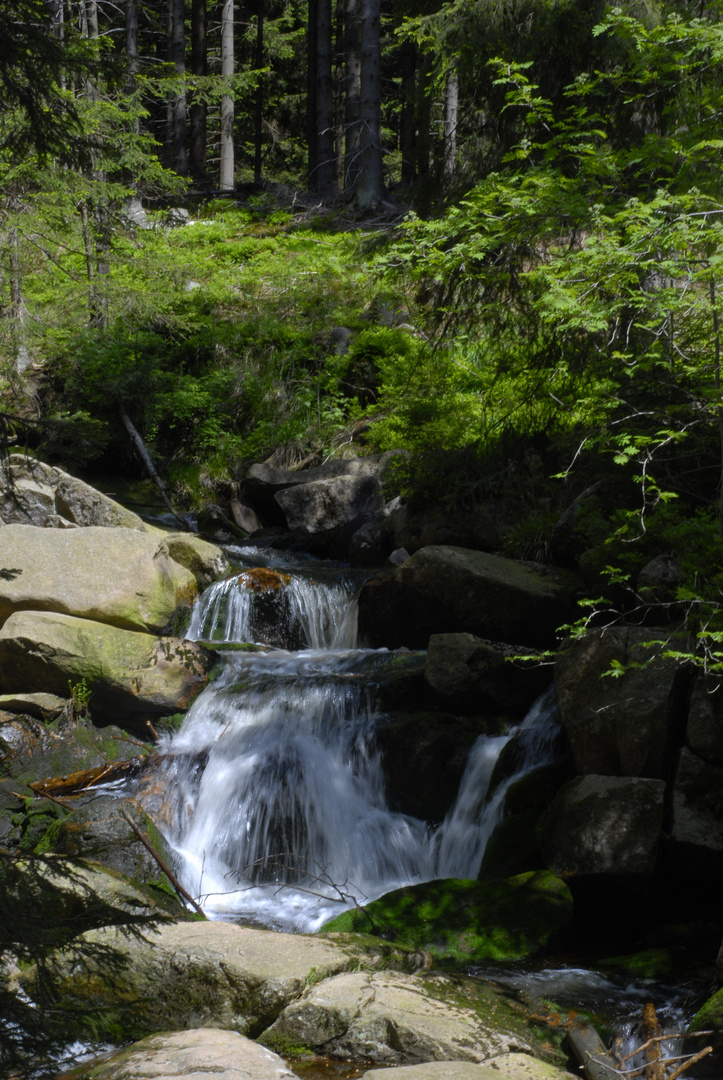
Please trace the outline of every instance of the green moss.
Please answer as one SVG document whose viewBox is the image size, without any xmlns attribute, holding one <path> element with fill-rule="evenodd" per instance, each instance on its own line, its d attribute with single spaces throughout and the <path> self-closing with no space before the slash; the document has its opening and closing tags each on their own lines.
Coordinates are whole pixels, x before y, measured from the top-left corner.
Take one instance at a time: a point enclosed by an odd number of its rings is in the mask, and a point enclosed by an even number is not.
<svg viewBox="0 0 723 1080">
<path fill-rule="evenodd" d="M 349 911 L 327 924 L 321 932 L 361 930 L 414 949 L 427 951 L 438 961 L 449 965 L 520 959 L 540 951 L 572 918 L 572 898 L 567 885 L 547 871 L 528 873 L 496 882 L 487 883 L 459 880 L 440 880 L 397 890 L 363 908 Z"/>
<path fill-rule="evenodd" d="M 712 1030 L 723 1031 L 723 988 L 721 988 L 708 1000 L 690 1021 L 689 1031 Z"/>
<path fill-rule="evenodd" d="M 637 978 L 653 979 L 663 978 L 672 974 L 673 964 L 672 955 L 668 949 L 662 948 L 655 948 L 642 951 L 634 954 L 607 958 L 601 961 L 601 966 L 615 968 Z"/>
<path fill-rule="evenodd" d="M 295 1042 L 287 1036 L 270 1031 L 266 1031 L 259 1037 L 257 1041 L 282 1057 L 287 1058 L 301 1057 L 311 1055 L 315 1053 L 314 1049 L 303 1044 Z"/>
</svg>

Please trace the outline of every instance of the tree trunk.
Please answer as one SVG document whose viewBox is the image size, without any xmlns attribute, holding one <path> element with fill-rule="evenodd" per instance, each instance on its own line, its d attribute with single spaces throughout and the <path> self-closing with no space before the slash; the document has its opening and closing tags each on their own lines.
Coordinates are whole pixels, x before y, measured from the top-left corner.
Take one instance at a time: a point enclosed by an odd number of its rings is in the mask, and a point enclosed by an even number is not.
<svg viewBox="0 0 723 1080">
<path fill-rule="evenodd" d="M 318 173 L 317 175 L 318 158 L 316 112 L 317 74 L 318 58 L 317 35 L 317 0 L 308 0 L 307 13 L 307 105 L 306 118 L 308 154 L 307 161 L 309 190 L 317 191 Z"/>
<path fill-rule="evenodd" d="M 190 172 L 195 180 L 202 183 L 206 180 L 207 169 L 206 150 L 207 126 L 207 104 L 192 101 L 190 111 Z M 192 24 L 191 67 L 193 76 L 203 77 L 207 75 L 207 0 L 192 0 Z"/>
<path fill-rule="evenodd" d="M 98 12 L 96 0 L 85 0 L 85 16 L 87 37 L 90 39 L 97 39 L 99 35 Z"/>
<path fill-rule="evenodd" d="M 334 93 L 334 140 L 335 162 L 335 190 L 340 191 L 344 185 L 344 40 L 345 23 L 344 10 L 344 0 L 336 0 L 335 21 Z"/>
<path fill-rule="evenodd" d="M 8 233 L 10 301 L 9 314 L 13 322 L 13 330 L 15 341 L 15 367 L 19 374 L 28 366 L 29 360 L 28 351 L 25 342 L 25 328 L 26 310 L 22 286 L 22 277 L 18 231 L 16 227 L 11 227 Z"/>
<path fill-rule="evenodd" d="M 334 147 L 334 100 L 332 74 L 332 15 L 331 0 L 317 0 L 316 6 L 317 24 L 317 36 L 316 91 L 316 114 L 315 118 L 317 150 L 317 168 L 315 189 L 324 194 L 332 193 L 336 186 L 336 167 Z"/>
<path fill-rule="evenodd" d="M 181 88 L 172 98 L 169 104 L 169 157 L 173 168 L 180 175 L 186 175 L 188 171 L 188 162 L 186 142 L 187 126 L 186 103 L 185 90 Z M 185 74 L 185 0 L 169 0 L 169 61 L 173 63 L 176 74 L 181 80 Z"/>
<path fill-rule="evenodd" d="M 223 191 L 234 191 L 234 101 L 230 92 L 225 92 L 221 100 L 220 133 L 220 163 L 219 186 Z M 221 78 L 231 78 L 234 73 L 234 19 L 235 7 L 234 0 L 223 0 L 221 28 Z"/>
<path fill-rule="evenodd" d="M 445 90 L 444 125 L 443 176 L 445 184 L 453 183 L 456 170 L 456 158 L 459 88 L 458 75 L 456 71 L 451 71 L 447 77 Z"/>
<path fill-rule="evenodd" d="M 401 44 L 399 52 L 401 75 L 401 104 L 399 138 L 401 157 L 401 184 L 411 184 L 416 176 L 416 126 L 415 122 L 417 81 L 416 74 L 417 52 L 414 42 L 406 40 Z"/>
<path fill-rule="evenodd" d="M 126 13 L 126 29 L 127 87 L 130 94 L 134 94 L 137 88 L 137 79 L 139 68 L 138 39 L 138 10 L 136 0 L 127 0 Z M 133 127 L 136 134 L 140 133 L 140 118 L 134 111 Z"/>
<path fill-rule="evenodd" d="M 346 0 L 345 25 L 345 81 L 346 85 L 345 114 L 345 142 L 344 189 L 348 191 L 355 189 L 359 171 L 360 134 L 361 57 L 360 11 L 362 0 Z"/>
<path fill-rule="evenodd" d="M 360 112 L 360 167 L 356 193 L 356 203 L 362 209 L 371 208 L 381 201 L 383 193 L 383 168 L 381 138 L 381 87 L 380 0 L 361 0 L 361 68 L 360 79 L 361 89 Z"/>
<path fill-rule="evenodd" d="M 261 159 L 262 155 L 262 130 L 264 93 L 263 78 L 259 77 L 256 89 L 255 102 L 254 131 L 254 182 L 260 185 L 262 177 Z M 264 0 L 258 0 L 256 36 L 255 65 L 257 71 L 263 67 L 264 53 Z"/>
</svg>

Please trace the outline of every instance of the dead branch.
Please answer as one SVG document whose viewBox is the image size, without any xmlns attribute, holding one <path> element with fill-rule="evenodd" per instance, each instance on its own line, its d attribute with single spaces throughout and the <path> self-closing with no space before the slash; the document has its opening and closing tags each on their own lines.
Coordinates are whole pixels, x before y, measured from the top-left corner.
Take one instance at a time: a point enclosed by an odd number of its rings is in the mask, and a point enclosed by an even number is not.
<svg viewBox="0 0 723 1080">
<path fill-rule="evenodd" d="M 201 908 L 191 895 L 186 891 L 161 857 L 155 850 L 146 834 L 142 832 L 130 816 L 125 809 L 121 809 L 121 814 L 141 842 L 149 852 L 168 879 L 173 887 L 179 895 L 189 903 L 200 915 L 204 914 Z"/>
</svg>

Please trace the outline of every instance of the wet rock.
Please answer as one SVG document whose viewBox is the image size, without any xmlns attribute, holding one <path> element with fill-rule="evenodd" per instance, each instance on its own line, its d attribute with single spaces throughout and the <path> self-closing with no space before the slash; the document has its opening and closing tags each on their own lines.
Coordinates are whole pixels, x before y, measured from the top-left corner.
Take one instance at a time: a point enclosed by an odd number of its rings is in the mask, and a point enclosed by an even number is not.
<svg viewBox="0 0 723 1080">
<path fill-rule="evenodd" d="M 210 535 L 222 541 L 227 541 L 234 538 L 245 540 L 248 533 L 231 519 L 223 508 L 216 504 L 206 504 L 197 511 L 197 526 L 200 532 Z"/>
<path fill-rule="evenodd" d="M 145 526 L 140 517 L 70 474 L 25 455 L 12 454 L 0 469 L 0 513 L 5 524 L 29 524 L 42 527 L 93 526 L 127 528 L 145 532 Z"/>
<path fill-rule="evenodd" d="M 511 716 L 523 717 L 536 699 L 547 687 L 549 680 L 549 669 L 513 660 L 516 655 L 532 651 L 484 641 L 472 634 L 459 633 L 455 634 L 434 634 L 429 639 L 425 670 L 425 679 L 442 706 L 449 709 L 468 713 L 497 708 Z"/>
<path fill-rule="evenodd" d="M 41 693 L 18 693 L 0 695 L 0 711 L 6 711 L 10 713 L 24 714 L 45 721 L 50 721 L 57 718 L 67 706 L 67 700 L 55 694 Z M 2 732 L 0 727 L 0 738 Z"/>
<path fill-rule="evenodd" d="M 383 511 L 355 531 L 350 539 L 349 548 L 349 561 L 356 566 L 380 566 L 390 554 L 392 546 L 392 539 L 387 518 Z"/>
<path fill-rule="evenodd" d="M 482 1065 L 467 1061 L 440 1061 L 368 1071 L 364 1073 L 363 1080 L 502 1080 L 569 1080 L 570 1074 L 550 1063 L 534 1058 L 527 1054 L 512 1053 L 490 1058 Z"/>
<path fill-rule="evenodd" d="M 209 1080 L 295 1080 L 295 1075 L 278 1055 L 235 1032 L 206 1027 L 151 1036 L 133 1044 L 104 1061 L 73 1072 L 79 1080 L 141 1080 L 152 1077 L 156 1080 L 178 1080 L 182 1077 L 192 1077 L 196 1080 L 208 1075 Z"/>
<path fill-rule="evenodd" d="M 170 869 L 173 864 L 173 855 L 166 842 L 151 820 L 134 799 L 120 799 L 111 795 L 95 796 L 52 825 L 40 840 L 37 847 L 38 853 L 51 852 L 76 859 L 92 860 L 105 870 L 124 878 L 147 887 L 146 898 L 154 896 L 156 907 L 180 913 L 180 904 L 172 886 L 155 859 L 139 839 L 123 816 L 123 812 L 131 817 L 156 852 Z"/>
<path fill-rule="evenodd" d="M 359 597 L 359 622 L 361 634 L 374 646 L 424 648 L 432 634 L 465 632 L 496 641 L 515 642 L 528 646 L 545 647 L 554 642 L 556 628 L 571 616 L 578 580 L 573 573 L 538 564 L 517 562 L 497 556 L 460 547 L 424 547 L 395 570 L 364 583 Z"/>
<path fill-rule="evenodd" d="M 379 482 L 374 475 L 333 477 L 287 488 L 277 493 L 275 499 L 282 510 L 289 528 L 307 533 L 319 533 L 345 525 L 367 513 L 372 513 L 380 509 L 384 502 Z"/>
<path fill-rule="evenodd" d="M 464 717 L 432 710 L 405 712 L 393 712 L 378 725 L 377 741 L 383 756 L 383 767 L 386 783 L 386 795 L 391 808 L 433 824 L 439 824 L 454 803 L 472 746 L 481 733 L 498 734 L 506 726 L 504 720 L 494 717 Z"/>
<path fill-rule="evenodd" d="M 661 647 L 646 647 L 644 643 L 656 637 L 655 630 L 623 626 L 592 633 L 567 645 L 559 653 L 555 667 L 555 681 L 562 722 L 567 735 L 577 772 L 602 775 L 668 778 L 673 750 L 682 740 L 687 694 L 694 670 L 659 656 Z M 603 677 L 614 665 L 627 668 L 618 678 Z"/>
<path fill-rule="evenodd" d="M 0 565 L 20 572 L 10 580 L 0 581 L 0 621 L 4 621 L 14 612 L 28 610 L 63 613 L 132 630 L 163 631 L 181 601 L 197 591 L 194 573 L 173 559 L 160 537 L 126 528 L 112 529 L 91 526 L 67 531 L 40 529 L 25 525 L 8 525 L 0 530 Z M 30 688 L 18 686 L 13 689 L 26 690 Z"/>
<path fill-rule="evenodd" d="M 691 873 L 706 878 L 723 875 L 723 769 L 705 762 L 687 749 L 682 748 L 673 782 L 672 860 L 678 873 Z"/>
<path fill-rule="evenodd" d="M 723 767 L 723 677 L 699 672 L 694 683 L 690 704 L 686 729 L 686 741 L 689 747 L 699 758 L 719 768 Z"/>
<path fill-rule="evenodd" d="M 126 724 L 132 721 L 133 714 L 169 714 L 186 709 L 205 684 L 215 661 L 213 655 L 195 642 L 170 637 L 162 638 L 68 615 L 45 612 L 19 611 L 12 615 L 0 629 L 0 689 L 6 693 L 25 691 L 58 694 L 68 691 L 68 685 L 84 680 L 91 695 L 90 704 L 93 714 L 106 723 L 123 719 Z"/>
<path fill-rule="evenodd" d="M 418 977 L 382 972 L 376 974 L 356 973 L 339 975 L 311 988 L 287 1007 L 279 1018 L 261 1037 L 265 1045 L 280 1049 L 284 1046 L 306 1047 L 332 1057 L 366 1059 L 376 1063 L 398 1065 L 432 1061 L 460 1060 L 478 1062 L 515 1051 L 533 1053 L 534 1037 L 504 1003 L 500 996 L 488 987 L 470 980 L 452 980 L 440 975 Z"/>
<path fill-rule="evenodd" d="M 661 780 L 588 775 L 574 779 L 561 790 L 543 817 L 540 837 L 541 849 L 547 865 L 556 873 L 568 878 L 581 875 L 649 875 L 655 867 L 661 835 L 665 784 Z"/>
<path fill-rule="evenodd" d="M 395 890 L 361 908 L 349 910 L 326 925 L 321 931 L 342 930 L 372 933 L 410 948 L 425 950 L 437 961 L 477 964 L 487 961 L 506 961 L 517 960 L 536 953 L 568 924 L 572 917 L 572 898 L 566 884 L 549 872 L 534 872 L 496 882 L 481 882 L 451 879 L 437 880 Z"/>
<path fill-rule="evenodd" d="M 354 945 L 340 941 L 251 929 L 221 922 L 192 921 L 166 924 L 144 932 L 143 937 L 129 937 L 111 927 L 88 932 L 79 943 L 110 949 L 122 963 L 111 981 L 105 976 L 107 960 L 89 950 L 56 954 L 59 993 L 71 1004 L 82 1006 L 83 1013 L 94 1012 L 93 1021 L 98 1037 L 108 1036 L 114 1041 L 172 1029 L 210 1024 L 253 1036 L 269 1026 L 289 1002 L 298 997 L 307 984 L 350 969 L 418 965 L 420 958 L 378 943 Z M 36 974 L 32 968 L 22 976 L 23 985 L 33 994 Z"/>
</svg>

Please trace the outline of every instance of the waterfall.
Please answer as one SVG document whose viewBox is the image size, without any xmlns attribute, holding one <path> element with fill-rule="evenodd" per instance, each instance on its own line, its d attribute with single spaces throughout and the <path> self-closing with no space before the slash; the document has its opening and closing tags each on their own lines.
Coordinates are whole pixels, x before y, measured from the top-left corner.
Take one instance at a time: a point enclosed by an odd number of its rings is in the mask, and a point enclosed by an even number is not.
<svg viewBox="0 0 723 1080">
<path fill-rule="evenodd" d="M 533 764 L 549 758 L 555 721 L 552 700 L 544 699 L 519 728 L 501 738 L 480 737 L 472 750 L 456 803 L 438 829 L 389 808 L 375 730 L 380 716 L 371 688 L 359 673 L 394 660 L 394 653 L 356 648 L 356 614 L 348 583 L 319 583 L 306 577 L 283 575 L 262 593 L 246 587 L 248 580 L 239 575 L 213 585 L 199 601 L 188 634 L 196 639 L 254 641 L 261 624 L 268 639 L 268 600 L 285 621 L 284 634 L 296 643 L 295 648 L 226 654 L 224 670 L 189 710 L 181 730 L 161 748 L 173 765 L 174 830 L 169 838 L 175 850 L 180 879 L 211 917 L 238 917 L 277 929 L 312 931 L 353 904 L 368 901 L 398 887 L 439 877 L 476 877 L 488 839 L 501 815 L 507 787 Z M 487 794 L 500 751 L 514 739 L 514 776 Z M 260 588 L 266 579 L 256 576 L 251 583 Z M 260 594 L 263 610 L 253 610 Z"/>
</svg>

